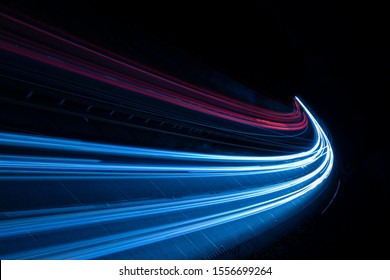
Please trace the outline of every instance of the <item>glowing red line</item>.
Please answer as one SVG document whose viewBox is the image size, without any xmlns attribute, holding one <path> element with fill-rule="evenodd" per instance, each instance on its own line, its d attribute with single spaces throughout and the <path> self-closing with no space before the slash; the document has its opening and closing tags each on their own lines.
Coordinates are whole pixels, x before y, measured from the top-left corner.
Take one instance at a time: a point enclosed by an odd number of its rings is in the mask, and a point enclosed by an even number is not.
<svg viewBox="0 0 390 280">
<path fill-rule="evenodd" d="M 142 79 L 128 76 L 103 66 L 52 48 L 5 32 L 1 35 L 22 44 L 18 46 L 1 40 L 1 49 L 8 51 L 87 77 L 112 85 L 189 109 L 221 118 L 253 126 L 278 130 L 301 130 L 307 126 L 308 121 L 298 102 L 294 103 L 294 110 L 289 113 L 277 112 L 263 108 L 261 108 L 232 99 L 174 78 L 152 70 L 154 73 L 149 72 L 92 50 L 68 40 L 3 14 L 2 17 L 27 28 L 36 32 L 40 35 L 48 36 L 50 40 L 70 47 L 74 47 L 76 51 L 81 51 L 91 57 L 100 59 L 100 64 L 112 64 L 113 67 L 123 67 Z M 49 57 L 58 58 L 60 62 Z M 29 47 L 21 46 L 23 43 Z"/>
</svg>

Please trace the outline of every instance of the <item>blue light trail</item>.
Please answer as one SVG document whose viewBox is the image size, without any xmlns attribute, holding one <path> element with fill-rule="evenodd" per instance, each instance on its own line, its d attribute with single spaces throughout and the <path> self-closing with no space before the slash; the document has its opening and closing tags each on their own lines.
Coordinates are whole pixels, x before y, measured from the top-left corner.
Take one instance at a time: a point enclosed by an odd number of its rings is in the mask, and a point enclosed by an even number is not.
<svg viewBox="0 0 390 280">
<path fill-rule="evenodd" d="M 62 36 L 0 12 L 0 55 L 5 59 L 0 72 L 2 110 L 0 132 L 0 259 L 201 259 L 212 258 L 252 239 L 269 240 L 271 229 L 297 221 L 302 213 L 317 211 L 328 197 L 334 162 L 334 156 L 329 135 L 311 111 L 297 96 L 288 109 L 276 111 L 234 100 L 219 93 L 183 81 L 67 36 Z M 123 141 L 111 141 L 112 134 L 123 137 Z M 192 144 L 186 149 L 180 149 L 182 142 Z M 84 129 L 100 132 L 88 136 Z"/>
<path fill-rule="evenodd" d="M 146 200 L 139 204 L 133 202 L 115 203 L 107 207 L 103 205 L 87 205 L 70 207 L 8 212 L 1 213 L 7 219 L 0 221 L 0 238 L 7 238 L 30 234 L 80 228 L 87 226 L 117 222 L 143 221 L 147 219 L 158 220 L 161 214 L 175 216 L 190 212 L 189 218 L 176 222 L 163 223 L 160 221 L 148 226 L 142 225 L 134 229 L 107 236 L 68 243 L 4 255 L 4 258 L 17 258 L 72 259 L 97 258 L 125 250 L 129 250 L 207 229 L 236 221 L 244 222 L 247 217 L 260 214 L 285 205 L 305 196 L 310 192 L 320 191 L 322 183 L 329 177 L 333 164 L 333 153 L 328 137 L 313 116 L 299 100 L 306 111 L 316 132 L 316 143 L 306 151 L 292 155 L 278 156 L 235 156 L 163 151 L 156 149 L 143 149 L 51 138 L 2 133 L 1 145 L 56 150 L 84 152 L 88 154 L 121 155 L 127 160 L 132 157 L 146 157 L 151 161 L 147 164 L 105 163 L 101 160 L 84 158 L 75 160 L 68 158 L 32 156 L 2 156 L 0 163 L 3 173 L 0 180 L 15 180 L 28 179 L 43 180 L 73 179 L 83 177 L 88 179 L 105 178 L 142 178 L 146 180 L 153 178 L 157 181 L 163 178 L 197 178 L 201 177 L 205 180 L 215 176 L 228 176 L 242 182 L 243 175 L 247 178 L 263 176 L 266 180 L 257 186 L 247 185 L 244 191 L 229 191 L 215 195 L 191 195 L 172 201 L 165 199 Z M 289 170 L 291 175 L 280 180 L 274 179 L 275 174 L 282 174 Z M 165 160 L 164 164 L 153 164 L 154 161 Z M 209 165 L 198 165 L 206 161 Z M 184 166 L 179 162 L 184 162 L 189 165 Z"/>
</svg>

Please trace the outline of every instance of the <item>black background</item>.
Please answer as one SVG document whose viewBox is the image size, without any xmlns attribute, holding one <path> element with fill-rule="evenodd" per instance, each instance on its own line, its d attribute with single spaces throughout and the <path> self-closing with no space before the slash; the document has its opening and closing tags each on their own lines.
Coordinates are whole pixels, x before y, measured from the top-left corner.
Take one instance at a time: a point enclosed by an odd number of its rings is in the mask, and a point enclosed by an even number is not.
<svg viewBox="0 0 390 280">
<path fill-rule="evenodd" d="M 18 11 L 122 55 L 145 60 L 149 51 L 158 62 L 164 52 L 158 53 L 158 43 L 154 48 L 146 47 L 145 42 L 158 42 L 172 50 L 185 54 L 215 69 L 252 89 L 284 102 L 290 102 L 295 95 L 302 97 L 323 121 L 331 132 L 341 184 L 339 193 L 332 207 L 323 218 L 307 223 L 264 252 L 257 254 L 252 258 L 312 259 L 389 259 L 388 220 L 390 198 L 388 179 L 389 170 L 388 157 L 388 106 L 390 63 L 388 36 L 390 24 L 384 5 L 373 2 L 314 1 L 310 2 L 294 1 L 225 1 L 216 3 L 196 1 L 168 2 L 99 1 L 99 3 L 78 1 L 4 1 L 6 10 Z"/>
</svg>

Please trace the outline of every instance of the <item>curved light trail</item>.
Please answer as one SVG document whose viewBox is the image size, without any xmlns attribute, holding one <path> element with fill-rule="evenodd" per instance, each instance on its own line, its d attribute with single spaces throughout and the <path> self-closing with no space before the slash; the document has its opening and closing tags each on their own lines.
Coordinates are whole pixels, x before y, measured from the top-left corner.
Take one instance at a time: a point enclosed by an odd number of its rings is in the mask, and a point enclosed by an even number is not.
<svg viewBox="0 0 390 280">
<path fill-rule="evenodd" d="M 229 120 L 255 126 L 279 130 L 302 130 L 307 124 L 307 119 L 298 106 L 290 113 L 282 113 L 258 108 L 232 100 L 209 91 L 203 92 L 198 89 L 171 79 L 167 80 L 164 76 L 145 71 L 141 68 L 133 66 L 117 59 L 84 47 L 69 40 L 50 33 L 4 14 L 0 15 L 5 24 L 18 26 L 20 28 L 27 29 L 34 41 L 30 40 L 23 36 L 2 30 L 0 34 L 5 39 L 1 43 L 1 49 L 28 58 L 77 74 L 133 92 L 178 105 L 186 108 Z M 56 43 L 56 49 L 51 49 L 53 39 Z M 104 65 L 108 64 L 109 68 Z"/>
<path fill-rule="evenodd" d="M 279 221 L 285 222 L 315 203 L 327 188 L 332 171 L 334 156 L 329 138 L 313 114 L 297 96 L 294 101 L 292 112 L 279 112 L 240 102 L 132 62 L 96 48 L 91 48 L 1 13 L 0 20 L 5 27 L 1 32 L 0 50 L 10 58 L 2 69 L 2 78 L 29 84 L 36 83 L 51 89 L 57 78 L 60 82 L 62 70 L 73 75 L 67 85 L 91 100 L 149 113 L 155 117 L 173 120 L 201 130 L 217 129 L 234 139 L 239 136 L 248 145 L 267 148 L 270 143 L 281 147 L 277 152 L 259 153 L 210 153 L 114 144 L 31 133 L 0 130 L 0 259 L 196 259 L 209 258 L 245 241 L 266 233 Z M 13 61 L 14 57 L 37 66 L 36 72 L 27 73 L 24 68 Z M 125 91 L 108 95 L 93 83 L 102 83 Z M 184 112 L 168 112 L 156 105 L 167 104 L 183 108 Z M 41 69 L 56 69 L 46 76 L 41 76 Z M 88 78 L 88 82 L 81 86 L 76 77 Z M 67 88 L 64 96 L 73 96 Z M 150 104 L 140 101 L 144 97 Z"/>
</svg>

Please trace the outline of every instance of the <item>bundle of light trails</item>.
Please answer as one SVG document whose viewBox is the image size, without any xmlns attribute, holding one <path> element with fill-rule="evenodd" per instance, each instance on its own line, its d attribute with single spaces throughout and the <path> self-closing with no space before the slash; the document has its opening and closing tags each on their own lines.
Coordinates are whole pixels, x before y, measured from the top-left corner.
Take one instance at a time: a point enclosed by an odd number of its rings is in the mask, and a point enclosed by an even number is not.
<svg viewBox="0 0 390 280">
<path fill-rule="evenodd" d="M 253 239 L 266 240 L 272 229 L 295 219 L 299 213 L 313 210 L 322 197 L 327 196 L 334 158 L 328 132 L 303 101 L 295 97 L 289 110 L 277 110 L 236 100 L 225 95 L 168 75 L 74 38 L 33 23 L 1 13 L 0 45 L 2 62 L 1 68 L 0 185 L 0 259 L 203 259 L 215 257 Z"/>
</svg>

